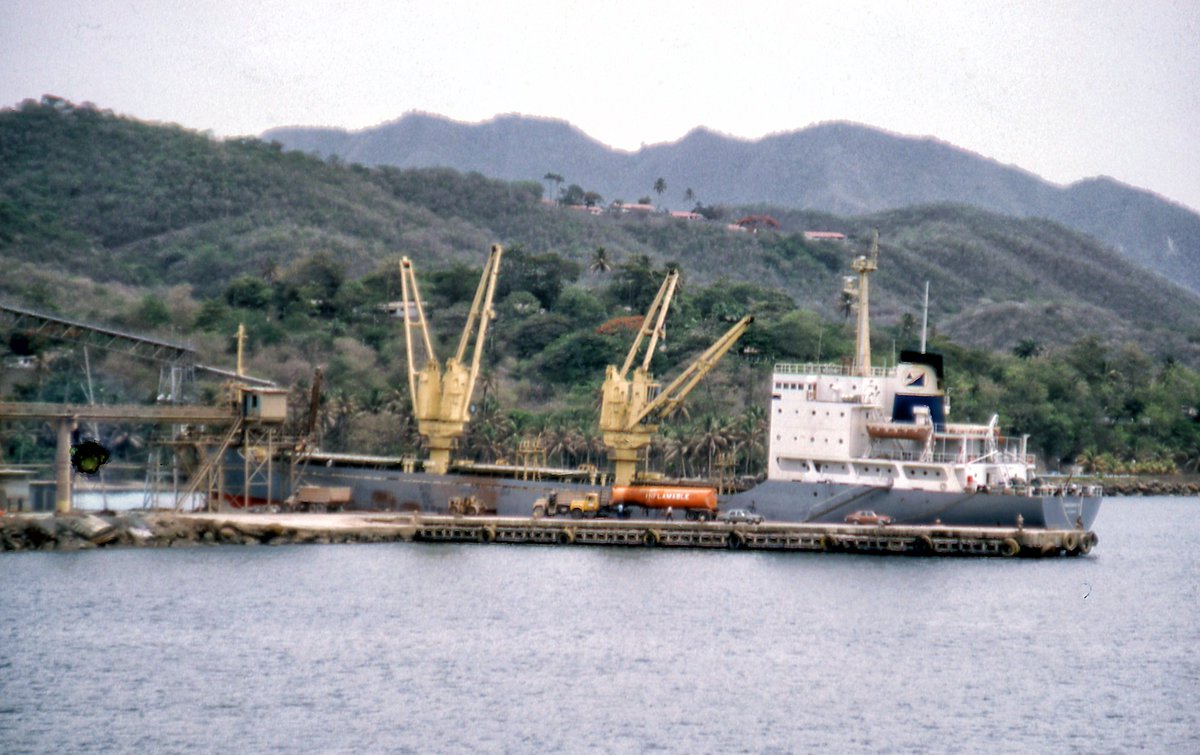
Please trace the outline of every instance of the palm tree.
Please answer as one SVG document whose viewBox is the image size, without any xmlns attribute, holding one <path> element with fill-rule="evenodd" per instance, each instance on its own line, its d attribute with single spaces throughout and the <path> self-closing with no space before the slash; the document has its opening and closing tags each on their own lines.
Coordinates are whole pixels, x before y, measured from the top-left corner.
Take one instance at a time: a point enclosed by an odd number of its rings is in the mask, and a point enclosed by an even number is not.
<svg viewBox="0 0 1200 755">
<path fill-rule="evenodd" d="M 392 391 L 384 389 L 378 386 L 372 386 L 368 390 L 362 401 L 361 408 L 367 412 L 374 414 L 379 414 L 387 409 Z"/>
<path fill-rule="evenodd" d="M 565 180 L 563 176 L 559 174 L 551 172 L 547 172 L 543 178 L 547 181 L 555 184 L 556 190 Z M 554 191 L 555 196 L 550 198 L 557 198 L 557 191 Z"/>
<path fill-rule="evenodd" d="M 661 196 L 667 190 L 667 185 L 664 178 L 660 177 L 655 180 L 653 187 L 653 189 L 659 196 L 661 202 Z"/>
<path fill-rule="evenodd" d="M 1031 338 L 1026 338 L 1021 340 L 1013 350 L 1014 355 L 1022 359 L 1031 359 L 1041 354 L 1042 348 L 1037 341 Z"/>
<path fill-rule="evenodd" d="M 732 439 L 735 452 L 742 457 L 744 464 L 744 474 L 756 474 L 758 454 L 765 452 L 765 440 L 768 429 L 766 412 L 763 407 L 755 405 L 749 407 L 738 419 L 733 431 Z"/>
<path fill-rule="evenodd" d="M 558 466 L 563 466 L 562 453 L 563 455 L 562 428 L 558 425 L 547 425 L 537 436 L 537 440 L 543 450 L 548 464 L 554 463 Z M 552 462 L 552 459 L 557 455 L 557 462 Z"/>
<path fill-rule="evenodd" d="M 711 477 L 713 472 L 713 464 L 716 456 L 730 445 L 730 438 L 731 434 L 728 420 L 717 415 L 710 414 L 702 417 L 696 426 L 689 445 L 691 452 L 695 455 L 704 455 L 706 459 L 706 475 Z"/>
<path fill-rule="evenodd" d="M 602 436 L 598 433 L 593 425 L 589 424 L 580 429 L 583 436 L 583 442 L 586 458 L 586 463 L 592 464 L 599 460 L 605 453 L 607 448 L 603 440 Z"/>
<path fill-rule="evenodd" d="M 342 389 L 335 389 L 327 393 L 327 400 L 322 403 L 319 418 L 320 438 L 323 443 L 327 437 L 330 446 L 339 449 L 349 428 L 352 419 L 359 411 L 357 403 L 349 393 Z"/>
<path fill-rule="evenodd" d="M 688 472 L 686 463 L 687 451 L 687 444 L 683 433 L 680 428 L 672 426 L 664 428 L 663 443 L 663 453 L 664 473 L 674 468 L 676 477 L 686 477 Z"/>
<path fill-rule="evenodd" d="M 591 262 L 589 266 L 589 271 L 594 274 L 601 273 L 609 273 L 612 269 L 612 265 L 607 250 L 602 246 L 597 248 L 593 254 Z"/>
<path fill-rule="evenodd" d="M 694 202 L 695 198 L 695 194 L 692 188 L 689 187 L 685 190 L 684 195 L 684 199 L 686 204 L 690 205 Z"/>
<path fill-rule="evenodd" d="M 587 453 L 588 447 L 587 437 L 579 425 L 573 425 L 566 430 L 566 434 L 563 438 L 563 449 L 571 460 L 570 466 L 577 467 L 581 462 L 583 455 Z"/>
</svg>

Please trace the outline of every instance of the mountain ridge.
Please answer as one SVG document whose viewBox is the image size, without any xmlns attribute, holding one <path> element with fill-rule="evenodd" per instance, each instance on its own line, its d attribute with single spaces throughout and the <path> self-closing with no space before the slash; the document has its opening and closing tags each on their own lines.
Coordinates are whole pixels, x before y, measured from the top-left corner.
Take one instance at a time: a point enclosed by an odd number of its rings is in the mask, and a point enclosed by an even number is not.
<svg viewBox="0 0 1200 755">
<path fill-rule="evenodd" d="M 690 188 L 695 201 L 708 205 L 771 205 L 851 216 L 912 206 L 951 200 L 1018 217 L 1046 217 L 1095 237 L 1147 269 L 1200 293 L 1200 215 L 1179 203 L 1103 175 L 1060 185 L 1018 166 L 1002 163 L 932 136 L 913 137 L 838 119 L 748 140 L 698 125 L 676 141 L 645 145 L 632 153 L 607 146 L 564 120 L 508 114 L 477 123 L 457 122 L 431 113 L 410 113 L 380 126 L 360 130 L 288 128 L 267 130 L 262 136 L 288 148 L 372 166 L 387 165 L 404 168 L 448 167 L 504 180 L 543 180 L 547 174 L 558 174 L 568 183 L 598 192 L 607 202 L 619 199 L 629 203 L 647 195 L 666 208 L 691 209 L 683 191 Z M 655 198 L 654 183 L 662 176 L 668 190 Z"/>
<path fill-rule="evenodd" d="M 1118 342 L 1137 342 L 1153 353 L 1200 365 L 1200 296 L 1140 269 L 1129 257 L 1055 221 L 1017 218 L 963 204 L 934 203 L 853 216 L 746 205 L 738 213 L 773 213 L 781 229 L 758 234 L 730 231 L 726 221 L 692 221 L 657 215 L 591 214 L 540 202 L 541 182 L 508 182 L 446 168 L 366 168 L 292 151 L 254 139 L 218 140 L 177 127 L 148 124 L 56 100 L 0 111 L 0 256 L 9 263 L 86 275 L 99 282 L 155 287 L 189 285 L 202 300 L 218 295 L 240 276 L 282 275 L 322 255 L 331 255 L 348 278 L 361 279 L 393 264 L 397 253 L 434 266 L 470 263 L 491 243 L 522 247 L 530 255 L 555 255 L 585 270 L 601 248 L 616 268 L 642 260 L 650 266 L 678 265 L 698 285 L 747 282 L 779 289 L 799 306 L 829 318 L 841 317 L 837 297 L 851 256 L 864 250 L 874 227 L 880 230 L 884 259 L 873 301 L 882 323 L 893 323 L 920 311 L 920 288 L 929 280 L 935 293 L 932 323 L 963 342 L 1008 351 L 1017 332 L 1048 345 L 1065 343 L 1063 324 L 1094 329 Z M 1006 334 L 988 326 L 987 307 L 1015 301 L 1022 328 Z M 0 280 L 0 294 L 36 294 L 20 274 Z M 840 231 L 846 242 L 809 241 L 802 230 Z M 698 131 L 689 142 L 702 150 L 713 135 Z M 585 289 L 600 283 L 595 275 L 578 281 Z M 414 123 L 416 128 L 441 128 L 435 120 Z M 1091 189 L 1104 196 L 1112 187 L 1098 182 Z M 563 133 L 572 127 L 550 123 L 548 132 Z"/>
</svg>

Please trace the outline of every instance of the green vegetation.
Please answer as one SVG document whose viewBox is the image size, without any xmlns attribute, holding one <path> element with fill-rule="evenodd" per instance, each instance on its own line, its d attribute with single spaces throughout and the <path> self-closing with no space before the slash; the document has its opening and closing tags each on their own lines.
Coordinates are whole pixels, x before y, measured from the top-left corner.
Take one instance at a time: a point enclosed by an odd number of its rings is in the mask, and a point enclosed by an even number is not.
<svg viewBox="0 0 1200 755">
<path fill-rule="evenodd" d="M 767 208 L 739 208 L 733 217 L 766 211 L 782 223 L 780 232 L 733 233 L 718 222 L 587 214 L 542 203 L 539 183 L 508 183 L 448 170 L 370 169 L 283 151 L 255 140 L 219 141 L 174 127 L 150 126 L 51 98 L 0 114 L 0 300 L 195 345 L 204 363 L 230 365 L 238 323 L 249 328 L 248 370 L 293 388 L 294 423 L 303 426 L 314 367 L 325 373 L 318 425 L 326 449 L 395 454 L 418 450 L 406 379 L 402 324 L 382 306 L 400 298 L 398 257 L 413 257 L 440 355 L 448 354 L 463 327 L 489 243 L 507 246 L 474 419 L 459 455 L 477 459 L 514 458 L 520 439 L 538 437 L 554 464 L 603 463 L 595 416 L 605 365 L 619 361 L 667 269 L 685 273 L 652 371 L 667 379 L 744 314 L 757 322 L 649 449 L 651 465 L 672 474 L 756 474 L 764 468 L 768 378 L 773 361 L 836 361 L 852 354 L 851 325 L 839 310 L 840 279 L 872 227 L 880 227 L 883 253 L 873 289 L 877 359 L 917 345 L 923 282 L 932 281 L 934 347 L 946 353 L 954 419 L 986 422 L 995 410 L 1007 435 L 1027 433 L 1050 467 L 1077 460 L 1096 471 L 1195 471 L 1200 459 L 1200 315 L 1194 297 L 1162 285 L 1087 239 L 1046 221 L 1012 219 L 964 207 L 930 206 L 856 219 Z M 0 399 L 83 401 L 83 354 L 36 338 L 6 333 L 8 352 L 37 357 L 35 367 L 0 371 Z M 148 401 L 157 394 L 158 367 L 95 352 L 89 355 L 98 402 Z M 54 442 L 49 427 L 0 427 L 0 452 L 9 460 L 48 459 Z M 134 459 L 145 444 L 143 428 L 114 428 L 116 459 Z M 802 229 L 837 230 L 852 238 L 846 243 L 807 240 Z M 563 176 L 545 175 L 557 189 Z"/>
</svg>

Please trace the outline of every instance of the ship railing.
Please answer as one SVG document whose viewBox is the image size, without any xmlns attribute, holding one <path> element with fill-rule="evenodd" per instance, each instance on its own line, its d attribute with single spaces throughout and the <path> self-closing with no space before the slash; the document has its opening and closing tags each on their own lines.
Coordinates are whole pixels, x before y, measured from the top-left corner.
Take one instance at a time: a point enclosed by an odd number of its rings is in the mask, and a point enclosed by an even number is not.
<svg viewBox="0 0 1200 755">
<path fill-rule="evenodd" d="M 776 374 L 810 375 L 808 374 L 839 376 L 861 376 L 863 372 L 849 365 L 822 363 L 777 363 L 773 369 Z M 875 377 L 887 377 L 894 372 L 893 368 L 881 367 L 872 367 L 865 371 L 866 376 Z"/>
<path fill-rule="evenodd" d="M 897 461 L 916 461 L 924 463 L 951 464 L 968 464 L 986 462 L 997 464 L 1024 464 L 1025 457 L 1018 453 L 1000 452 L 969 456 L 965 457 L 960 453 L 935 453 L 927 455 L 919 451 L 900 451 L 880 452 L 879 458 Z"/>
</svg>

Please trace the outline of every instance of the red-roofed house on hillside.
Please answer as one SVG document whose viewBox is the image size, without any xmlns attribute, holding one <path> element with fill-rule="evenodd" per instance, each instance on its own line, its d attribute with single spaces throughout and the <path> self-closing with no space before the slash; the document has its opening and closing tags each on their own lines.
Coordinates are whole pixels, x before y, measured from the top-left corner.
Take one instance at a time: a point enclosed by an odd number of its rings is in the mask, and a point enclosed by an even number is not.
<svg viewBox="0 0 1200 755">
<path fill-rule="evenodd" d="M 774 230 L 778 230 L 782 227 L 777 220 L 767 215 L 751 215 L 739 219 L 736 224 L 753 233 L 757 233 L 761 229 L 766 228 Z"/>
<path fill-rule="evenodd" d="M 845 240 L 844 233 L 823 231 L 805 231 L 803 234 L 806 240 L 835 241 Z"/>
</svg>

